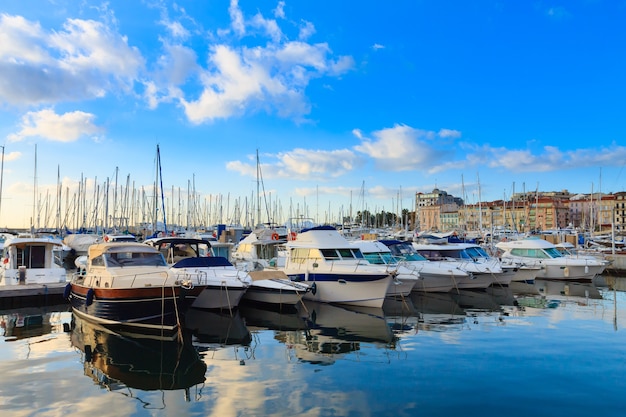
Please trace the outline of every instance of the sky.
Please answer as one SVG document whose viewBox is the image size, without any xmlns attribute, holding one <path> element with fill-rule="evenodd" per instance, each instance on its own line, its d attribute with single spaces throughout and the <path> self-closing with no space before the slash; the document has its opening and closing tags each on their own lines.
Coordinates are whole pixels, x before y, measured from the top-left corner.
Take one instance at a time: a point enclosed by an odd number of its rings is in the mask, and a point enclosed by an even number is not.
<svg viewBox="0 0 626 417">
<path fill-rule="evenodd" d="M 103 189 L 152 190 L 155 181 L 157 145 L 160 153 L 161 177 L 168 204 L 179 207 L 191 192 L 208 207 L 219 207 L 219 221 L 254 205 L 260 188 L 266 205 L 280 208 L 280 216 L 305 215 L 320 221 L 366 209 L 372 212 L 414 210 L 414 194 L 438 188 L 472 203 L 510 198 L 514 191 L 616 192 L 625 190 L 626 13 L 626 0 L 513 1 L 497 0 L 300 1 L 226 0 L 196 1 L 109 1 L 31 0 L 0 3 L 0 135 L 3 152 L 0 227 L 48 226 L 54 207 L 61 207 L 63 219 L 71 218 L 79 194 L 93 201 L 103 200 Z"/>
</svg>

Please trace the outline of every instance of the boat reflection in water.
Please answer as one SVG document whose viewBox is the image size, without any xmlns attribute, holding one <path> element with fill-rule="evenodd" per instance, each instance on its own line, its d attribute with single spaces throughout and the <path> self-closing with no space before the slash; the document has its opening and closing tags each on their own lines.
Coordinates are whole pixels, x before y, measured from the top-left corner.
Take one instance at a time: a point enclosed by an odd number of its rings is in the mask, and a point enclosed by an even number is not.
<svg viewBox="0 0 626 417">
<path fill-rule="evenodd" d="M 577 302 L 581 302 L 585 299 L 603 299 L 597 287 L 591 282 L 578 282 L 553 280 L 535 279 L 535 286 L 541 295 L 548 296 L 552 299 L 562 301 L 566 301 L 567 299 L 578 298 Z"/>
<path fill-rule="evenodd" d="M 191 331 L 194 344 L 223 346 L 232 345 L 249 345 L 251 341 L 251 334 L 247 327 L 238 310 L 230 312 L 226 310 L 221 311 L 213 310 L 197 309 L 192 307 L 187 311 L 185 319 L 185 328 Z"/>
<path fill-rule="evenodd" d="M 74 315 L 73 328 L 71 335 L 71 344 L 84 353 L 84 374 L 93 379 L 95 383 L 113 392 L 119 392 L 127 396 L 131 388 L 143 391 L 166 390 L 184 390 L 185 401 L 189 401 L 189 389 L 205 381 L 206 366 L 193 346 L 189 337 L 185 337 L 183 341 L 178 340 L 178 335 L 162 337 L 139 333 L 135 330 L 131 333 L 116 333 L 103 326 L 80 318 Z M 142 401 L 137 394 L 132 396 Z"/>
<path fill-rule="evenodd" d="M 65 317 L 65 325 L 62 317 L 71 315 L 69 305 L 65 302 L 64 304 L 41 307 L 29 307 L 7 310 L 0 313 L 0 336 L 4 337 L 5 341 L 12 341 L 45 335 L 51 333 L 55 327 L 59 327 L 59 331 L 62 331 L 64 327 L 68 325 L 69 317 Z"/>
<path fill-rule="evenodd" d="M 409 298 L 401 301 L 388 299 L 383 306 L 388 324 L 397 336 L 408 336 L 416 334 L 421 330 L 438 332 L 456 329 L 460 330 L 466 319 L 465 312 L 452 297 L 451 293 L 442 293 L 414 291 Z"/>
<path fill-rule="evenodd" d="M 307 327 L 305 319 L 301 315 L 297 308 L 293 306 L 288 306 L 291 308 L 274 308 L 269 305 L 264 305 L 257 303 L 251 303 L 245 302 L 240 305 L 239 310 L 244 318 L 248 328 L 255 331 L 266 330 L 272 330 L 278 332 L 294 331 L 305 330 Z"/>
<path fill-rule="evenodd" d="M 362 342 L 377 348 L 387 348 L 394 349 L 396 338 L 387 323 L 382 308 L 349 306 L 341 306 L 310 301 L 305 301 L 301 306 L 300 311 L 301 317 L 305 320 L 307 328 L 304 332 L 292 332 L 293 336 L 299 335 L 302 339 L 290 341 L 294 344 L 296 357 L 301 361 L 317 364 L 329 365 L 342 356 L 349 353 L 356 353 L 361 350 Z"/>
</svg>

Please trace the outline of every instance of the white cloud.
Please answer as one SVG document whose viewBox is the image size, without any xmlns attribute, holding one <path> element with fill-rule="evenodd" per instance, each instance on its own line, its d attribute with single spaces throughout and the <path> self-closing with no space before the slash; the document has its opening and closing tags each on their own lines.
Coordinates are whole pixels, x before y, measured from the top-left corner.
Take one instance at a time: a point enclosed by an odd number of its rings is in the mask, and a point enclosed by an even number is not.
<svg viewBox="0 0 626 417">
<path fill-rule="evenodd" d="M 312 22 L 304 21 L 303 19 L 299 32 L 298 39 L 303 41 L 306 40 L 316 33 L 316 31 L 315 27 Z"/>
<path fill-rule="evenodd" d="M 396 125 L 392 128 L 388 128 L 373 132 L 374 139 L 360 137 L 362 143 L 354 147 L 354 149 L 367 155 L 374 160 L 378 168 L 390 171 L 397 171 L 420 170 L 427 171 L 453 156 L 452 152 L 447 148 L 447 142 L 440 143 L 433 141 L 438 135 L 434 132 L 417 129 L 404 125 Z"/>
<path fill-rule="evenodd" d="M 25 18 L 1 14 L 0 22 L 0 101 L 14 105 L 32 105 L 62 101 L 74 101 L 105 96 L 108 92 L 117 90 L 128 91 L 132 89 L 133 83 L 144 64 L 143 58 L 137 49 L 128 45 L 127 39 L 105 24 L 91 20 L 69 19 L 64 23 L 62 30 L 45 32 L 38 23 L 25 20 Z"/>
<path fill-rule="evenodd" d="M 5 162 L 8 162 L 17 160 L 21 159 L 22 155 L 22 153 L 17 151 L 12 151 L 14 152 L 5 153 L 4 158 Z"/>
<path fill-rule="evenodd" d="M 238 0 L 230 0 L 229 12 L 231 20 L 231 26 L 235 33 L 241 36 L 245 35 L 245 24 L 242 12 L 238 6 Z"/>
<path fill-rule="evenodd" d="M 376 51 L 377 50 L 382 49 L 386 48 L 384 47 L 386 46 L 376 43 L 372 46 L 372 49 Z"/>
<path fill-rule="evenodd" d="M 327 58 L 330 53 L 328 46 L 322 43 L 313 45 L 301 42 L 288 42 L 282 45 L 271 45 L 263 47 L 234 49 L 226 45 L 212 46 L 209 60 L 211 67 L 202 73 L 201 79 L 204 89 L 199 98 L 191 102 L 181 97 L 181 102 L 190 121 L 197 123 L 238 115 L 250 109 L 254 110 L 262 108 L 269 112 L 273 109 L 281 116 L 286 117 L 293 116 L 297 118 L 308 113 L 310 109 L 303 90 L 312 78 L 327 74 L 332 75 L 344 73 L 352 67 L 350 59 L 340 59 L 336 63 Z"/>
<path fill-rule="evenodd" d="M 252 19 L 246 20 L 237 3 L 233 0 L 230 6 L 231 27 L 241 37 L 247 34 L 249 28 L 257 30 L 253 41 L 266 37 L 268 41 L 258 45 L 232 46 L 226 42 L 210 45 L 206 69 L 197 71 L 203 90 L 192 97 L 182 96 L 183 84 L 167 85 L 156 84 L 158 88 L 147 96 L 152 104 L 161 100 L 179 95 L 180 103 L 190 121 L 197 124 L 223 118 L 227 118 L 261 110 L 302 121 L 311 108 L 304 91 L 312 79 L 325 76 L 336 77 L 344 74 L 354 68 L 354 59 L 348 56 L 334 56 L 327 43 L 309 43 L 302 40 L 314 32 L 313 25 L 305 22 L 306 37 L 300 32 L 301 40 L 295 41 L 287 40 L 275 20 L 265 19 L 259 11 Z M 182 67 L 189 68 L 188 64 Z"/>
<path fill-rule="evenodd" d="M 613 144 L 611 146 L 598 149 L 588 148 L 565 151 L 552 146 L 545 146 L 539 153 L 534 153 L 529 149 L 510 149 L 502 147 L 493 148 L 488 145 L 472 148 L 473 153 L 468 153 L 467 161 L 474 165 L 486 164 L 493 168 L 501 168 L 513 172 L 547 172 L 566 169 L 570 169 L 599 166 L 622 166 L 626 156 L 626 147 Z"/>
<path fill-rule="evenodd" d="M 23 116 L 22 121 L 22 127 L 20 131 L 14 134 L 8 135 L 8 142 L 17 142 L 29 137 L 39 137 L 49 140 L 59 142 L 73 142 L 85 136 L 92 136 L 102 133 L 103 129 L 97 126 L 93 123 L 95 115 L 79 111 L 70 112 L 60 115 L 56 114 L 52 109 L 46 109 L 36 112 L 30 112 Z"/>
<path fill-rule="evenodd" d="M 272 88 L 271 78 L 260 65 L 254 62 L 244 62 L 239 54 L 226 46 L 221 45 L 213 48 L 211 60 L 215 68 L 214 73 L 206 72 L 203 76 L 204 90 L 198 100 L 191 102 L 182 99 L 183 106 L 190 121 L 197 123 L 217 118 L 225 118 L 243 111 L 246 103 L 256 98 L 262 100 L 264 84 Z"/>
<path fill-rule="evenodd" d="M 274 10 L 274 16 L 277 18 L 285 19 L 285 14 L 284 10 L 285 2 L 281 0 L 282 1 L 279 1 L 275 9 Z"/>
<path fill-rule="evenodd" d="M 322 181 L 332 178 L 337 178 L 355 169 L 361 162 L 357 156 L 352 151 L 345 149 L 327 151 L 323 150 L 310 150 L 301 148 L 273 155 L 265 155 L 264 160 L 272 159 L 276 162 L 261 164 L 262 175 L 265 179 L 280 178 L 286 179 L 303 178 Z M 231 161 L 226 164 L 227 169 L 251 177 L 256 177 L 256 165 L 252 163 L 246 163 L 239 161 Z"/>
<path fill-rule="evenodd" d="M 190 35 L 189 31 L 178 21 L 165 21 L 163 23 L 168 30 L 172 37 L 182 39 L 187 39 Z"/>
<path fill-rule="evenodd" d="M 255 28 L 260 29 L 267 35 L 275 42 L 279 41 L 283 35 L 276 21 L 272 19 L 265 19 L 261 13 L 257 13 L 250 21 L 250 26 Z"/>
<path fill-rule="evenodd" d="M 461 137 L 461 132 L 457 130 L 447 129 L 442 129 L 438 132 L 438 136 L 442 138 L 451 138 L 455 139 Z"/>
</svg>

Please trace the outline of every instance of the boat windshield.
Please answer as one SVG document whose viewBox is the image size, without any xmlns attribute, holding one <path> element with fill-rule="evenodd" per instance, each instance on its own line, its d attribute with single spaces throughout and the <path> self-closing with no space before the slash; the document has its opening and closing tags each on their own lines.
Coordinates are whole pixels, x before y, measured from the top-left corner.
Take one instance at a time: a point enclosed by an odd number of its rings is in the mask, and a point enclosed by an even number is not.
<svg viewBox="0 0 626 417">
<path fill-rule="evenodd" d="M 414 253 L 408 253 L 402 256 L 403 260 L 408 261 L 418 261 L 422 262 L 425 261 L 429 261 L 425 257 L 420 254 L 416 252 Z"/>
<path fill-rule="evenodd" d="M 161 253 L 145 252 L 115 252 L 104 254 L 105 263 L 107 267 L 136 266 L 168 266 L 164 258 Z"/>
<path fill-rule="evenodd" d="M 488 254 L 481 248 L 479 247 L 467 247 L 466 251 L 470 257 L 475 258 L 489 258 Z"/>
<path fill-rule="evenodd" d="M 429 261 L 426 258 L 414 250 L 412 244 L 398 244 L 390 245 L 389 248 L 394 257 L 400 258 L 405 261 Z"/>
<path fill-rule="evenodd" d="M 552 258 L 559 258 L 565 256 L 556 248 L 548 248 L 543 250 Z"/>
<path fill-rule="evenodd" d="M 371 264 L 384 265 L 394 265 L 398 262 L 392 255 L 391 253 L 387 252 L 374 252 L 370 253 L 363 253 L 364 258 Z"/>
</svg>

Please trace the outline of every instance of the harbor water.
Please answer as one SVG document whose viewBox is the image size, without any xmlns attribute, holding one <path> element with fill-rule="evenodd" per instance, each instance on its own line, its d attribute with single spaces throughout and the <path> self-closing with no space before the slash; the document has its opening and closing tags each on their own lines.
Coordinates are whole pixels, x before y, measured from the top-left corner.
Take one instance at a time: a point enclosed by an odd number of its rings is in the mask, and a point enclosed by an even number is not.
<svg viewBox="0 0 626 417">
<path fill-rule="evenodd" d="M 463 291 L 441 294 L 413 292 L 410 298 L 387 300 L 382 310 L 307 303 L 296 310 L 279 311 L 243 304 L 234 313 L 190 310 L 185 331 L 174 337 L 116 333 L 73 317 L 67 304 L 0 310 L 0 413 L 4 416 L 447 416 L 625 416 L 626 401 L 626 277 L 602 276 L 589 283 L 542 281 L 480 291 Z"/>
</svg>

